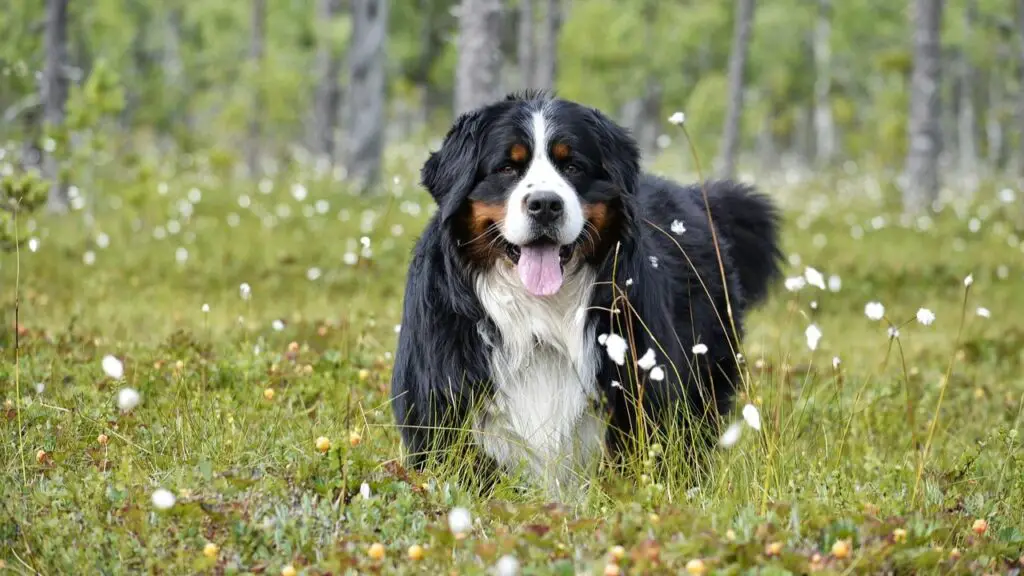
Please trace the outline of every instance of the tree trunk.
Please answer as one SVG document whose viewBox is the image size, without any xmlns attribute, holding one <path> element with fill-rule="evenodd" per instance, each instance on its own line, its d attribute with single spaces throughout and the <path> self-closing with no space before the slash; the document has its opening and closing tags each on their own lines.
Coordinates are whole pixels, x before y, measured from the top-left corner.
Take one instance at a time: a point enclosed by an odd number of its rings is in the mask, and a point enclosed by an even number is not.
<svg viewBox="0 0 1024 576">
<path fill-rule="evenodd" d="M 45 50 L 45 61 L 41 85 L 44 121 L 48 131 L 62 126 L 65 118 L 65 108 L 68 95 L 68 78 L 65 70 L 68 64 L 67 35 L 67 16 L 68 0 L 46 0 Z M 43 170 L 46 177 L 51 183 L 47 204 L 50 211 L 65 212 L 69 206 L 69 198 L 60 174 L 59 166 L 54 151 L 46 151 L 43 160 Z"/>
<path fill-rule="evenodd" d="M 836 135 L 831 103 L 831 23 L 832 13 L 831 0 L 818 0 L 818 14 L 812 42 L 815 65 L 814 104 L 815 160 L 820 165 L 827 165 L 834 161 L 836 150 Z"/>
<path fill-rule="evenodd" d="M 939 187 L 938 160 L 940 149 L 940 69 L 941 63 L 940 40 L 943 0 L 914 0 L 914 34 L 913 67 L 910 83 L 910 100 L 908 126 L 909 145 L 905 164 L 903 202 L 905 212 L 913 214 L 925 212 L 937 198 Z"/>
<path fill-rule="evenodd" d="M 1017 5 L 1018 59 L 1017 65 L 1018 81 L 1017 104 L 1018 145 L 1017 150 L 1017 170 L 1020 181 L 1020 186 L 1024 188 L 1024 0 L 1018 0 Z"/>
<path fill-rule="evenodd" d="M 558 59 L 558 43 L 563 19 L 561 0 L 546 0 L 546 7 L 543 24 L 541 30 L 538 54 L 536 60 L 536 72 L 534 78 L 535 88 L 547 90 L 553 90 L 556 84 Z"/>
<path fill-rule="evenodd" d="M 350 181 L 358 192 L 365 192 L 380 183 L 384 149 L 386 82 L 385 71 L 389 0 L 352 0 L 353 26 L 349 50 L 348 119 L 350 123 L 347 166 Z"/>
<path fill-rule="evenodd" d="M 314 153 L 325 158 L 333 164 L 336 152 L 336 133 L 341 102 L 340 98 L 341 92 L 339 81 L 343 63 L 342 56 L 331 31 L 331 27 L 342 8 L 342 0 L 320 0 L 318 4 L 318 22 L 328 29 L 327 33 L 319 39 L 316 60 L 316 69 L 319 76 L 314 95 L 314 106 L 311 130 L 311 148 Z"/>
<path fill-rule="evenodd" d="M 520 0 L 518 30 L 517 56 L 520 79 L 522 89 L 536 88 L 535 80 L 536 70 L 534 45 L 536 41 L 534 30 L 535 23 L 534 0 Z"/>
<path fill-rule="evenodd" d="M 719 156 L 721 164 L 719 177 L 730 178 L 735 176 L 739 145 L 744 86 L 744 74 L 753 18 L 754 0 L 737 0 L 733 36 L 728 71 L 728 105 Z"/>
<path fill-rule="evenodd" d="M 251 14 L 251 20 L 249 58 L 255 81 L 252 87 L 252 99 L 248 130 L 247 147 L 247 165 L 250 176 L 257 177 L 260 171 L 261 127 L 260 117 L 263 113 L 263 82 L 259 79 L 262 74 L 265 39 L 266 13 L 266 0 L 253 0 Z"/>
<path fill-rule="evenodd" d="M 989 98 L 985 121 L 987 149 L 987 162 L 992 169 L 997 168 L 1003 155 L 1004 134 L 1001 117 L 1003 108 L 1002 79 L 998 73 L 991 73 L 989 80 Z"/>
<path fill-rule="evenodd" d="M 976 121 L 974 102 L 974 69 L 968 49 L 972 45 L 973 37 L 973 24 L 976 19 L 977 6 L 975 0 L 967 0 L 965 8 L 965 27 L 963 47 L 960 53 L 960 83 L 958 113 L 958 139 L 959 167 L 964 176 L 973 175 L 977 168 Z"/>
<path fill-rule="evenodd" d="M 454 108 L 456 116 L 500 99 L 502 95 L 501 75 L 502 59 L 500 40 L 503 16 L 501 0 L 462 0 L 459 9 L 459 18 L 458 59 L 456 68 Z"/>
</svg>

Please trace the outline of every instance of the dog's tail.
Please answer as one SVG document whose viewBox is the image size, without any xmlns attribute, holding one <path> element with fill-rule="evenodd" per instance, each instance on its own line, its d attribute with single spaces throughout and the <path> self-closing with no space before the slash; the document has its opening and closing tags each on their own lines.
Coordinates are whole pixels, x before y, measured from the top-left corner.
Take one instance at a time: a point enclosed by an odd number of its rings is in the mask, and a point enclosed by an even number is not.
<svg viewBox="0 0 1024 576">
<path fill-rule="evenodd" d="M 755 304 L 765 298 L 772 282 L 781 276 L 781 263 L 783 256 L 780 244 L 780 224 L 781 216 L 776 206 L 769 197 L 756 191 L 753 187 L 729 180 L 707 182 L 708 205 L 718 233 L 726 238 L 729 248 L 729 257 L 737 270 L 741 289 L 746 303 Z M 703 199 L 698 202 L 703 205 Z"/>
</svg>

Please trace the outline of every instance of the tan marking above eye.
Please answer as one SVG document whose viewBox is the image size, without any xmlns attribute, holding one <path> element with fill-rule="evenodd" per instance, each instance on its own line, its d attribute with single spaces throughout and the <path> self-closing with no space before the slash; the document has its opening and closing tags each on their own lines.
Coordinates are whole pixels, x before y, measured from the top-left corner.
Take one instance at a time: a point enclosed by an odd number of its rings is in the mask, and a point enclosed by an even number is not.
<svg viewBox="0 0 1024 576">
<path fill-rule="evenodd" d="M 511 148 L 509 152 L 509 157 L 512 161 L 517 163 L 521 163 L 525 162 L 528 156 L 528 150 L 525 145 L 519 144 L 514 144 Z"/>
<path fill-rule="evenodd" d="M 553 160 L 559 161 L 563 161 L 569 158 L 571 154 L 571 150 L 570 146 L 564 143 L 556 143 L 552 148 L 551 152 Z"/>
</svg>

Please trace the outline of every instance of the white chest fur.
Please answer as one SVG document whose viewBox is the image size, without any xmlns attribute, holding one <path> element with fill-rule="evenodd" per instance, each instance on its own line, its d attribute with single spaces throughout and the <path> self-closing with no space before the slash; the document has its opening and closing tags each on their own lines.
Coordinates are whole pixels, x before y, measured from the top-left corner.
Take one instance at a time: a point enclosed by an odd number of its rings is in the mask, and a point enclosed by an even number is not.
<svg viewBox="0 0 1024 576">
<path fill-rule="evenodd" d="M 475 420 L 474 435 L 486 453 L 507 468 L 522 464 L 548 488 L 556 491 L 581 484 L 581 476 L 599 454 L 603 443 L 605 423 L 594 414 L 592 406 L 597 394 L 596 377 L 599 362 L 593 331 L 587 327 L 587 312 L 594 283 L 593 273 L 585 266 L 565 278 L 565 282 L 557 294 L 542 299 L 526 293 L 512 263 L 502 262 L 476 280 L 476 292 L 501 337 L 492 342 L 490 358 L 494 397 Z"/>
</svg>

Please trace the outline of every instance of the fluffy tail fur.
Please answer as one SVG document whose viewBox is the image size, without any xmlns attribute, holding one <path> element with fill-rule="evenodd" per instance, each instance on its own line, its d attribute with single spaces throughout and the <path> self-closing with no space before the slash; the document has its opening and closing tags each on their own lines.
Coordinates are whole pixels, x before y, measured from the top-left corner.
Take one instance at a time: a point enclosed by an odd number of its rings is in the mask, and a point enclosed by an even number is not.
<svg viewBox="0 0 1024 576">
<path fill-rule="evenodd" d="M 733 181 L 724 180 L 707 182 L 708 204 L 718 232 L 726 238 L 729 244 L 729 255 L 738 272 L 741 287 L 745 301 L 749 304 L 754 304 L 762 300 L 767 294 L 770 284 L 781 275 L 781 261 L 783 256 L 779 240 L 780 214 L 774 203 L 765 195 L 758 192 L 752 187 Z"/>
</svg>

